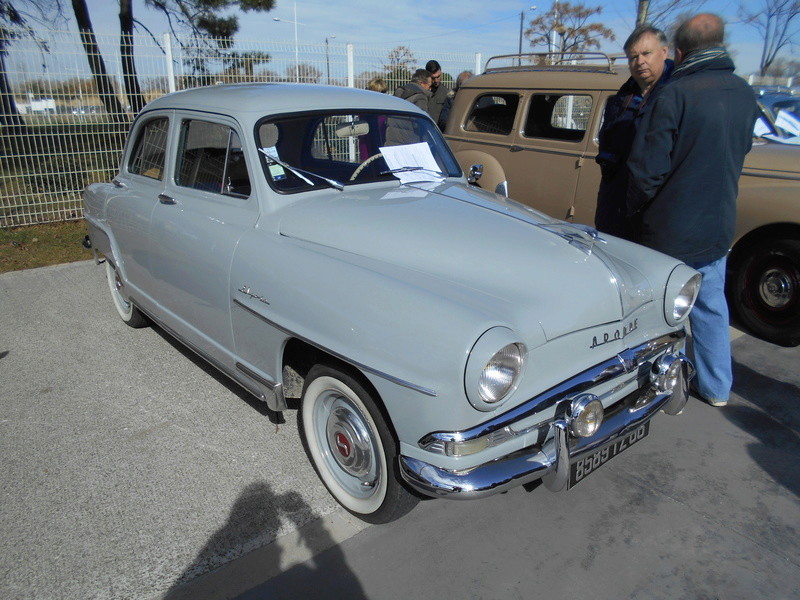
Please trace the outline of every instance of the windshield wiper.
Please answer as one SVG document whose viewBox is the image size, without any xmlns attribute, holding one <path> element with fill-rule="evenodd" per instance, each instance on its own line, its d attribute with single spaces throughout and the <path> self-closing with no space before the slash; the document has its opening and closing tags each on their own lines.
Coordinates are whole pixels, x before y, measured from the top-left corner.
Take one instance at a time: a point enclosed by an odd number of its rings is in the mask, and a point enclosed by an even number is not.
<svg viewBox="0 0 800 600">
<path fill-rule="evenodd" d="M 344 191 L 344 185 L 337 181 L 309 171 L 292 166 L 279 159 L 275 156 L 267 152 L 265 148 L 259 148 L 259 151 L 263 154 L 270 160 L 282 167 L 288 170 L 307 183 L 312 186 L 315 184 L 304 175 L 307 175 L 313 177 L 325 182 L 334 188 L 340 191 Z"/>
<path fill-rule="evenodd" d="M 405 166 L 397 168 L 383 171 L 379 172 L 380 176 L 381 175 L 410 172 L 420 171 L 424 171 L 436 174 L 446 178 L 449 176 L 445 173 L 437 170 L 428 169 L 420 166 Z"/>
</svg>

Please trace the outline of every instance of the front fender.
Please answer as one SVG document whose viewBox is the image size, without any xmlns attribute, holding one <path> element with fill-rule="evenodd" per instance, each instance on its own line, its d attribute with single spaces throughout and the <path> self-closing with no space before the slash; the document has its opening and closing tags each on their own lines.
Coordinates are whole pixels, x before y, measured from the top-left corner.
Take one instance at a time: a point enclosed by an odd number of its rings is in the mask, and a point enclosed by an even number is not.
<svg viewBox="0 0 800 600">
<path fill-rule="evenodd" d="M 472 164 L 483 164 L 483 174 L 477 183 L 483 189 L 503 195 L 508 197 L 507 188 L 507 180 L 504 169 L 497 159 L 487 153 L 477 150 L 465 150 L 454 153 L 463 171 L 467 174 Z"/>
<path fill-rule="evenodd" d="M 270 373 L 279 373 L 280 343 L 294 336 L 360 368 L 375 384 L 379 390 L 391 388 L 393 400 L 386 407 L 401 439 L 411 439 L 435 422 L 442 427 L 464 427 L 473 423 L 475 411 L 466 399 L 462 385 L 466 359 L 477 338 L 490 327 L 506 324 L 502 316 L 506 309 L 494 299 L 437 278 L 373 260 L 275 234 L 255 230 L 242 239 L 234 258 L 231 274 L 232 314 L 237 355 Z"/>
</svg>

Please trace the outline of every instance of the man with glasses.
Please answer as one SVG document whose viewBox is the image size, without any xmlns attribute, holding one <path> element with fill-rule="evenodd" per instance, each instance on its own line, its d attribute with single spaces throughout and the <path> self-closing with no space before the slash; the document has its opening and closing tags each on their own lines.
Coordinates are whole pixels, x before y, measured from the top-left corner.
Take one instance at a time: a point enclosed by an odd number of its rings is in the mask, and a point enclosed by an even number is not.
<svg viewBox="0 0 800 600">
<path fill-rule="evenodd" d="M 441 84 L 442 76 L 442 69 L 439 63 L 435 60 L 430 60 L 425 64 L 425 69 L 431 73 L 431 86 L 430 91 L 432 95 L 429 100 L 427 113 L 432 117 L 435 122 L 438 122 L 441 111 L 450 91 L 447 87 Z"/>
</svg>

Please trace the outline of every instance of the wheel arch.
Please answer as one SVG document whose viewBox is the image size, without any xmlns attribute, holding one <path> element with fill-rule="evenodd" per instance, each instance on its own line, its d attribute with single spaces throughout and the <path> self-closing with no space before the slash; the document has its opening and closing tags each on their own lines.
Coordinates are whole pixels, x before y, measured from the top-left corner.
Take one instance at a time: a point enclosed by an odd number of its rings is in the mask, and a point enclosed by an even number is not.
<svg viewBox="0 0 800 600">
<path fill-rule="evenodd" d="M 763 225 L 755 229 L 748 232 L 743 236 L 736 240 L 731 249 L 729 260 L 730 268 L 733 269 L 737 266 L 746 252 L 755 245 L 767 240 L 776 240 L 783 239 L 800 240 L 800 223 L 782 222 L 784 223 L 774 223 Z"/>
<path fill-rule="evenodd" d="M 283 357 L 283 376 L 285 380 L 287 367 L 296 373 L 300 380 L 288 390 L 285 385 L 285 391 L 289 392 L 288 397 L 300 399 L 305 385 L 305 381 L 311 369 L 316 365 L 323 365 L 349 375 L 361 385 L 367 393 L 371 395 L 393 435 L 396 443 L 399 443 L 398 435 L 383 399 L 377 389 L 363 371 L 354 365 L 301 339 L 295 337 L 288 340 L 284 346 Z"/>
</svg>

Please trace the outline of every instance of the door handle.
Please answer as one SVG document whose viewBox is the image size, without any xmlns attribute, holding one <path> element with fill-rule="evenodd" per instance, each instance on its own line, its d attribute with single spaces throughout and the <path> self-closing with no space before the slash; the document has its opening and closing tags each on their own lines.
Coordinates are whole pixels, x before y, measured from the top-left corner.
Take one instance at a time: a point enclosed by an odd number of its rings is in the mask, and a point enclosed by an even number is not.
<svg viewBox="0 0 800 600">
<path fill-rule="evenodd" d="M 160 193 L 158 197 L 160 203 L 167 205 L 172 205 L 176 204 L 176 199 L 164 193 Z"/>
<path fill-rule="evenodd" d="M 512 152 L 518 152 L 523 150 L 523 147 L 516 145 L 512 145 L 509 147 L 509 151 Z"/>
<path fill-rule="evenodd" d="M 112 179 L 112 183 L 115 187 L 119 188 L 123 188 L 123 189 L 127 187 L 124 183 L 117 178 L 116 177 Z"/>
</svg>

